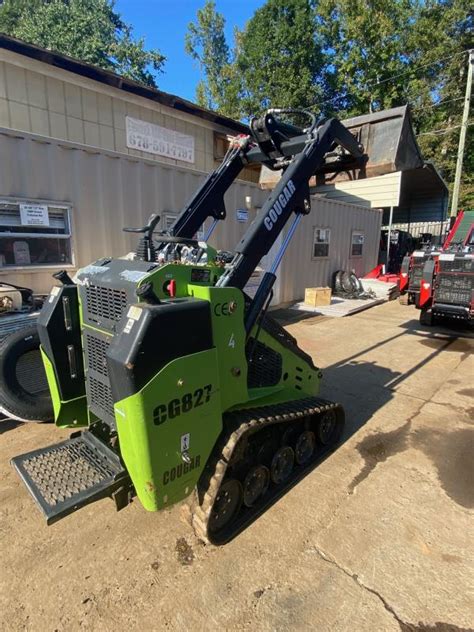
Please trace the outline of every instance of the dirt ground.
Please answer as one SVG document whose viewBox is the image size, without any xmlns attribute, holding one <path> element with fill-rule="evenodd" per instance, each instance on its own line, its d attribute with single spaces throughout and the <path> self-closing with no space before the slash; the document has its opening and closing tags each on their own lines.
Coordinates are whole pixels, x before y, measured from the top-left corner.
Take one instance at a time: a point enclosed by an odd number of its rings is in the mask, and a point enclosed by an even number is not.
<svg viewBox="0 0 474 632">
<path fill-rule="evenodd" d="M 8 462 L 12 456 L 55 442 L 69 433 L 44 425 L 0 421 L 0 630 L 62 631 L 79 630 L 293 630 L 456 631 L 473 629 L 473 602 L 468 593 L 474 578 L 472 553 L 474 373 L 472 334 L 436 327 L 430 329 L 419 327 L 415 309 L 392 302 L 344 319 L 312 318 L 291 323 L 288 328 L 324 371 L 323 395 L 344 404 L 348 420 L 343 445 L 240 536 L 223 548 L 205 547 L 194 537 L 179 506 L 160 514 L 146 513 L 137 501 L 118 514 L 109 499 L 84 508 L 49 528 Z"/>
</svg>

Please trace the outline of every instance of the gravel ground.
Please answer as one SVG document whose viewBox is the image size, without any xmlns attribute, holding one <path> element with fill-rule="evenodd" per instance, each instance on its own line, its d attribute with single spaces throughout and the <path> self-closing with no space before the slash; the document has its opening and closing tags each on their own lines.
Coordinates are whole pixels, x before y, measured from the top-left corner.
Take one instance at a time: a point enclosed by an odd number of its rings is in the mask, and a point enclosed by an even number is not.
<svg viewBox="0 0 474 632">
<path fill-rule="evenodd" d="M 323 395 L 345 405 L 348 421 L 343 445 L 238 538 L 222 548 L 206 547 L 194 537 L 179 505 L 159 514 L 146 513 L 137 501 L 118 514 L 108 499 L 86 507 L 49 528 L 8 462 L 12 456 L 53 443 L 69 435 L 48 424 L 27 424 L 0 419 L 0 630 L 62 631 L 79 630 L 282 630 L 470 631 L 474 617 L 468 590 L 474 579 L 472 554 L 474 371 L 472 334 L 467 331 L 419 327 L 416 310 L 391 302 L 345 319 L 307 318 L 289 311 L 280 313 L 291 332 L 324 370 Z"/>
</svg>

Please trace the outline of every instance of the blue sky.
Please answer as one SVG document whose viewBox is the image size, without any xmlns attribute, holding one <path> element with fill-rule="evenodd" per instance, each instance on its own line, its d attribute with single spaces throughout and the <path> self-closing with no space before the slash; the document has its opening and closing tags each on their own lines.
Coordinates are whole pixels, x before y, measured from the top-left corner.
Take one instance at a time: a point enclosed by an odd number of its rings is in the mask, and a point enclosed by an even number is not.
<svg viewBox="0 0 474 632">
<path fill-rule="evenodd" d="M 158 76 L 157 82 L 160 89 L 194 101 L 196 85 L 200 74 L 196 63 L 184 51 L 184 40 L 188 23 L 195 20 L 197 10 L 204 5 L 205 0 L 116 0 L 115 7 L 125 21 L 133 26 L 135 37 L 144 36 L 146 48 L 158 48 L 167 58 L 163 74 Z M 242 28 L 247 20 L 252 17 L 255 10 L 264 4 L 264 0 L 216 0 L 216 9 L 226 17 L 226 32 L 228 43 L 232 44 L 232 35 L 234 26 Z"/>
</svg>

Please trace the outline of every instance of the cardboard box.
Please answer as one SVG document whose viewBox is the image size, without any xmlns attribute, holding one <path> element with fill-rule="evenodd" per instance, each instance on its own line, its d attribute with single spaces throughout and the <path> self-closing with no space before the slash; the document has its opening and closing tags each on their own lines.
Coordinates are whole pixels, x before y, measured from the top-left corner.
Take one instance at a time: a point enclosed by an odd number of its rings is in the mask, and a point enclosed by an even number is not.
<svg viewBox="0 0 474 632">
<path fill-rule="evenodd" d="M 304 303 L 313 307 L 331 305 L 331 299 L 332 291 L 330 287 L 318 287 L 316 288 L 305 288 L 305 296 Z"/>
</svg>

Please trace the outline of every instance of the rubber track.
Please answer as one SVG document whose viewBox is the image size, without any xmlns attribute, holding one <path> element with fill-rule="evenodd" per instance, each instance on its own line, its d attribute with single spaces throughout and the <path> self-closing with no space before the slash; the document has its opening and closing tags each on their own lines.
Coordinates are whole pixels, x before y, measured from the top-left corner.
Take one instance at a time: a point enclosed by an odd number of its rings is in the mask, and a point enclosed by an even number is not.
<svg viewBox="0 0 474 632">
<path fill-rule="evenodd" d="M 226 474 L 227 468 L 236 446 L 245 434 L 251 434 L 271 425 L 296 421 L 308 416 L 321 414 L 329 410 L 337 410 L 344 420 L 344 412 L 341 405 L 316 397 L 308 397 L 303 399 L 267 406 L 233 411 L 224 415 L 224 426 L 227 430 L 226 435 L 227 439 L 221 440 L 215 451 L 215 456 L 210 459 L 203 474 L 204 481 L 207 473 L 208 487 L 202 491 L 202 481 L 190 502 L 191 522 L 197 536 L 206 543 L 223 544 L 233 538 L 253 521 L 289 489 L 295 485 L 303 476 L 333 450 L 335 445 L 315 452 L 315 457 L 306 466 L 297 466 L 288 482 L 275 488 L 266 494 L 261 503 L 251 509 L 247 509 L 244 518 L 238 517 L 233 526 L 216 537 L 208 532 L 208 524 L 213 505 Z"/>
</svg>

